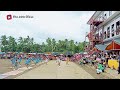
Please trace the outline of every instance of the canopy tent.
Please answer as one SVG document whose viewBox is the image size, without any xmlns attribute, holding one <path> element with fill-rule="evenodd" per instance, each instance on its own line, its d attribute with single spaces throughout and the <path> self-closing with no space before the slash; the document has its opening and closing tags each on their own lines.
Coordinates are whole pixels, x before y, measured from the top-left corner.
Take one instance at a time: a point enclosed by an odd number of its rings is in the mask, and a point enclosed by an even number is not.
<svg viewBox="0 0 120 90">
<path fill-rule="evenodd" d="M 66 56 L 72 55 L 72 53 L 68 51 L 64 54 L 66 54 Z"/>
<path fill-rule="evenodd" d="M 5 52 L 0 52 L 0 54 L 5 54 Z"/>
<path fill-rule="evenodd" d="M 109 43 L 105 49 L 108 50 L 120 50 L 120 39 L 115 39 L 113 40 L 112 40 L 110 44 Z"/>
<path fill-rule="evenodd" d="M 0 54 L 3 54 L 3 52 L 0 52 Z"/>
<path fill-rule="evenodd" d="M 78 53 L 80 54 L 84 54 L 84 52 L 82 51 L 80 52 Z"/>
<path fill-rule="evenodd" d="M 52 52 L 52 55 L 59 55 L 59 52 Z"/>
</svg>

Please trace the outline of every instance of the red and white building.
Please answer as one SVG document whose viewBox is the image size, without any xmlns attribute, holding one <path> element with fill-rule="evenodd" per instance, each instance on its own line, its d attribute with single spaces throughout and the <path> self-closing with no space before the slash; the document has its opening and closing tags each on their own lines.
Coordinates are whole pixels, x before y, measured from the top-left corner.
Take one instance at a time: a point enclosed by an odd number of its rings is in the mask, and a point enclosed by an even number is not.
<svg viewBox="0 0 120 90">
<path fill-rule="evenodd" d="M 111 51 L 115 51 L 119 53 L 120 51 L 120 11 L 96 11 L 92 16 L 87 23 L 89 26 L 90 24 L 90 32 L 87 34 L 86 38 L 87 36 L 89 40 L 89 44 L 85 47 L 85 51 L 87 51 L 89 53 L 96 50 L 97 51 L 103 51 L 105 50 L 110 52 Z"/>
</svg>

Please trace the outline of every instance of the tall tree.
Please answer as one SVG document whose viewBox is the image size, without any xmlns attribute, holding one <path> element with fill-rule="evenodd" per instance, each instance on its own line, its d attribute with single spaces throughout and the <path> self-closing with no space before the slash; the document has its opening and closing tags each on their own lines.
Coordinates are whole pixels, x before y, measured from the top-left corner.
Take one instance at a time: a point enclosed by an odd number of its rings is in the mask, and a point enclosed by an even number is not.
<svg viewBox="0 0 120 90">
<path fill-rule="evenodd" d="M 52 40 L 52 52 L 54 52 L 56 48 L 56 42 L 54 38 Z"/>
<path fill-rule="evenodd" d="M 70 52 L 75 53 L 75 47 L 74 40 L 70 40 L 69 43 L 69 51 L 72 51 Z"/>
<path fill-rule="evenodd" d="M 22 37 L 19 37 L 17 44 L 17 46 L 16 51 L 19 52 L 23 52 L 24 42 Z"/>
<path fill-rule="evenodd" d="M 6 35 L 2 35 L 4 36 L 1 36 L 1 41 L 2 47 L 2 51 L 7 52 L 8 50 L 8 41 Z"/>
<path fill-rule="evenodd" d="M 52 50 L 51 39 L 52 38 L 48 38 L 46 41 L 47 43 L 47 48 L 48 46 L 47 50 L 48 48 L 47 52 L 51 52 Z"/>
<path fill-rule="evenodd" d="M 9 46 L 8 51 L 13 52 L 17 51 L 16 50 L 16 46 L 17 44 L 14 37 L 10 36 L 8 38 L 8 44 Z"/>
</svg>

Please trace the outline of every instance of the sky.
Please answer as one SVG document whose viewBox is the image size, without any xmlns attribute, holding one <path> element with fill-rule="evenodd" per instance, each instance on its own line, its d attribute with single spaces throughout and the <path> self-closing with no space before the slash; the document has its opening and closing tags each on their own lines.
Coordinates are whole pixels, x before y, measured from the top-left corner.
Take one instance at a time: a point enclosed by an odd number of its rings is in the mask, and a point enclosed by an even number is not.
<svg viewBox="0 0 120 90">
<path fill-rule="evenodd" d="M 90 28 L 87 22 L 94 13 L 96 11 L 0 11 L 0 37 L 3 35 L 9 36 L 13 36 L 16 40 L 17 39 L 20 37 L 25 37 L 30 36 L 31 38 L 33 37 L 36 43 L 40 43 L 45 42 L 48 37 L 53 38 L 54 38 L 58 41 L 59 40 L 65 40 L 63 39 L 73 40 L 78 42 L 82 42 L 85 40 L 85 36 L 86 32 L 89 32 Z M 32 17 L 33 18 L 14 18 L 13 16 L 25 16 L 28 15 Z M 12 18 L 11 20 L 7 20 L 7 15 L 10 15 L 8 14 L 12 15 Z"/>
</svg>

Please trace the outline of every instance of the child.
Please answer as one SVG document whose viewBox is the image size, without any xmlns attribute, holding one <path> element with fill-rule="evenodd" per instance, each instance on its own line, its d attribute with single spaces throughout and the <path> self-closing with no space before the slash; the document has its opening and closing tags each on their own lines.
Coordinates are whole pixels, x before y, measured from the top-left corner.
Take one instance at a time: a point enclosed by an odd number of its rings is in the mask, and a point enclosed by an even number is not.
<svg viewBox="0 0 120 90">
<path fill-rule="evenodd" d="M 67 57 L 66 60 L 66 65 L 70 65 L 68 64 L 69 60 L 69 57 Z"/>
<path fill-rule="evenodd" d="M 30 59 L 28 57 L 25 62 L 25 64 L 27 67 L 27 69 L 30 63 Z"/>
<path fill-rule="evenodd" d="M 19 57 L 18 60 L 19 66 L 21 66 L 22 57 Z"/>
<path fill-rule="evenodd" d="M 15 69 L 18 69 L 18 60 L 16 58 L 15 63 Z"/>
<path fill-rule="evenodd" d="M 13 58 L 12 60 L 11 58 L 12 67 L 16 66 L 15 65 L 15 58 Z"/>
<path fill-rule="evenodd" d="M 83 60 L 82 58 L 79 62 L 80 66 L 81 65 L 83 64 Z"/>
<path fill-rule="evenodd" d="M 46 56 L 45 60 L 46 66 L 48 62 L 48 58 Z"/>
<path fill-rule="evenodd" d="M 59 66 L 60 66 L 61 61 L 59 57 L 57 57 L 57 61 Z"/>
<path fill-rule="evenodd" d="M 97 67 L 97 74 L 101 74 L 99 73 L 103 72 L 104 68 L 102 64 L 100 62 Z"/>
</svg>

